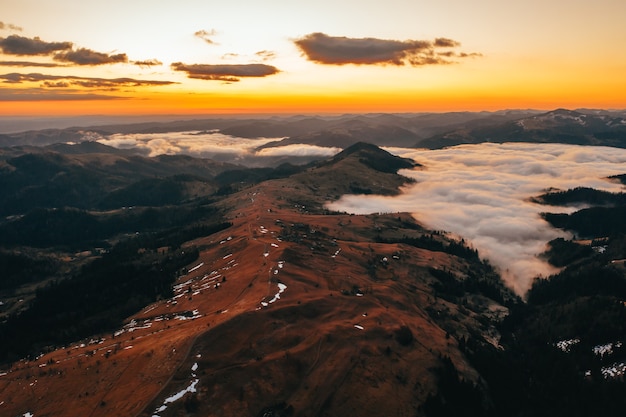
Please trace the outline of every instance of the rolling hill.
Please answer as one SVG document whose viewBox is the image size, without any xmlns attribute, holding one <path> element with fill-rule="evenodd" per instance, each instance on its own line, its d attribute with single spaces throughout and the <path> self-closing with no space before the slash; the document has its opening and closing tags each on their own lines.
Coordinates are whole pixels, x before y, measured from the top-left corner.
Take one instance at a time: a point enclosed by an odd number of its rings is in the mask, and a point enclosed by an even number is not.
<svg viewBox="0 0 626 417">
<path fill-rule="evenodd" d="M 480 334 L 496 343 L 495 319 L 517 299 L 504 288 L 497 275 L 471 251 L 458 251 L 459 243 L 429 231 L 404 214 L 361 216 L 327 212 L 323 206 L 327 195 L 346 193 L 356 186 L 392 195 L 406 179 L 392 172 L 408 163 L 369 145 L 357 144 L 337 157 L 293 175 L 259 183 L 214 202 L 214 206 L 231 226 L 218 232 L 182 243 L 181 250 L 196 250 L 198 258 L 180 271 L 170 295 L 146 305 L 117 327 L 64 345 L 47 347 L 42 355 L 13 363 L 0 378 L 0 394 L 3 409 L 10 416 L 30 412 L 36 415 L 177 415 L 184 412 L 199 415 L 249 415 L 424 414 L 424 404 L 437 403 L 438 383 L 444 374 L 460 386 L 448 395 L 470 393 L 480 399 L 488 398 L 481 379 L 459 348 L 459 337 Z M 452 289 L 456 284 L 474 289 L 463 297 L 463 307 Z M 62 297 L 77 296 L 57 292 L 58 303 L 67 306 Z M 492 315 L 494 322 L 479 318 Z"/>
</svg>

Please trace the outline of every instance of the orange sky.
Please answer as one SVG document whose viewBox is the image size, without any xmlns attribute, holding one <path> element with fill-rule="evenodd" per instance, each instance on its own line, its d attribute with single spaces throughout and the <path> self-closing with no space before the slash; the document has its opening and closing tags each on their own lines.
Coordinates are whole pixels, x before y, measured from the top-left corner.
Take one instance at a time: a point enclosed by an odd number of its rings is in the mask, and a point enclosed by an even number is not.
<svg viewBox="0 0 626 417">
<path fill-rule="evenodd" d="M 295 2 L 286 0 L 219 2 L 203 0 L 153 1 L 142 0 L 97 2 L 82 0 L 4 0 L 0 28 L 0 115 L 168 114 L 401 112 L 475 110 L 494 110 L 510 108 L 626 108 L 626 54 L 621 53 L 626 36 L 626 1 L 599 0 L 592 4 L 578 0 L 545 2 L 537 0 L 511 5 L 493 0 L 464 1 L 450 0 L 427 5 L 408 0 Z"/>
</svg>

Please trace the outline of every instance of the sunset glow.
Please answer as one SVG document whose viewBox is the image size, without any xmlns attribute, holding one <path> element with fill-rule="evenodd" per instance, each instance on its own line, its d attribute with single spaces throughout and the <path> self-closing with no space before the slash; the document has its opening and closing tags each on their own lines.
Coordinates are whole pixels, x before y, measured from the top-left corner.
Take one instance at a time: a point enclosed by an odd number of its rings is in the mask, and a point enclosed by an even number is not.
<svg viewBox="0 0 626 417">
<path fill-rule="evenodd" d="M 626 37 L 626 2 L 615 0 L 551 2 L 532 0 L 516 6 L 488 0 L 469 3 L 455 0 L 428 5 L 402 0 L 333 2 L 325 0 L 303 4 L 281 0 L 263 2 L 241 1 L 226 5 L 222 2 L 189 0 L 181 1 L 84 1 L 5 0 L 0 25 L 0 115 L 175 114 L 395 112 L 489 110 L 512 108 L 626 108 L 626 55 L 619 52 Z"/>
</svg>

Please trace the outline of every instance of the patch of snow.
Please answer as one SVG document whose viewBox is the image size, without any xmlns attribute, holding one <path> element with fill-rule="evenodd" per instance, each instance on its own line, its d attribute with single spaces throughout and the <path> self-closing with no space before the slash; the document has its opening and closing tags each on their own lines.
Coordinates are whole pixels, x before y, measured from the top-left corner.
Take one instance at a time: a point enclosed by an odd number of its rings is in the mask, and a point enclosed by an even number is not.
<svg viewBox="0 0 626 417">
<path fill-rule="evenodd" d="M 34 417 L 34 414 L 30 412 L 27 412 L 23 414 L 23 417 Z"/>
<path fill-rule="evenodd" d="M 228 254 L 223 257 L 223 259 L 226 259 L 234 255 L 231 254 L 233 253 L 229 254 Z"/>
<path fill-rule="evenodd" d="M 626 372 L 626 364 L 623 362 L 619 363 L 616 363 L 608 367 L 601 368 L 601 373 L 605 379 L 623 377 Z"/>
<path fill-rule="evenodd" d="M 177 401 L 183 397 L 186 393 L 193 393 L 197 392 L 196 386 L 199 381 L 198 379 L 194 379 L 188 387 L 173 395 L 165 399 L 164 404 L 168 404 Z"/>
<path fill-rule="evenodd" d="M 360 325 L 355 324 L 354 326 L 355 328 L 360 330 L 364 330 L 364 327 Z"/>
<path fill-rule="evenodd" d="M 131 345 L 124 347 L 124 350 L 132 349 L 134 347 Z"/>
<path fill-rule="evenodd" d="M 274 243 L 271 243 L 271 246 L 277 248 L 280 246 Z"/>
<path fill-rule="evenodd" d="M 623 345 L 619 341 L 615 343 L 609 343 L 607 344 L 594 346 L 592 349 L 594 354 L 598 356 L 604 357 L 606 355 L 610 355 L 613 353 L 613 349 L 615 348 L 619 348 Z"/>
<path fill-rule="evenodd" d="M 196 363 L 198 362 L 194 363 L 191 369 L 194 373 L 198 368 L 198 364 Z"/>
<path fill-rule="evenodd" d="M 592 248 L 596 253 L 603 254 L 606 250 L 609 247 L 605 245 L 606 246 L 593 246 Z"/>
<path fill-rule="evenodd" d="M 580 343 L 580 339 L 576 338 L 573 339 L 565 340 L 560 341 L 555 344 L 555 346 L 564 352 L 568 353 L 570 351 L 571 347 L 579 343 Z"/>
<path fill-rule="evenodd" d="M 282 283 L 277 283 L 279 289 L 278 291 L 270 301 L 266 302 L 261 302 L 262 307 L 267 307 L 268 305 L 273 303 L 280 299 L 280 295 L 285 291 L 287 287 L 286 285 Z"/>
<path fill-rule="evenodd" d="M 188 273 L 192 272 L 198 269 L 204 265 L 204 262 L 201 263 L 194 267 L 189 270 L 188 269 Z"/>
</svg>

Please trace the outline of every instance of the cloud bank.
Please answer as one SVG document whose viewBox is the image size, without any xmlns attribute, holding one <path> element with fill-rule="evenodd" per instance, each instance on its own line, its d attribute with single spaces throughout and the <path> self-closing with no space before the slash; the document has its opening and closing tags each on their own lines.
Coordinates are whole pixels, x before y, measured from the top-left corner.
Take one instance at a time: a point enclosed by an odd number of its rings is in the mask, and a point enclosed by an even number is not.
<svg viewBox="0 0 626 417">
<path fill-rule="evenodd" d="M 273 166 L 276 161 L 281 161 L 287 158 L 324 158 L 332 156 L 342 150 L 338 148 L 329 148 L 310 145 L 288 145 L 279 147 L 265 148 L 258 150 L 261 146 L 271 142 L 279 141 L 284 138 L 261 138 L 249 139 L 227 135 L 214 131 L 189 131 L 185 132 L 152 133 L 148 134 L 115 134 L 108 136 L 101 136 L 97 141 L 103 144 L 122 149 L 129 149 L 133 148 L 148 156 L 182 154 L 249 166 Z"/>
<path fill-rule="evenodd" d="M 86 48 L 82 48 L 74 49 L 73 42 L 49 42 L 41 40 L 39 37 L 30 38 L 17 35 L 11 35 L 5 38 L 0 38 L 0 51 L 5 54 L 20 56 L 51 56 L 55 61 L 82 66 L 85 65 L 92 66 L 108 64 L 125 63 L 129 62 L 127 55 L 123 53 L 112 54 L 99 52 Z"/>
<path fill-rule="evenodd" d="M 5 38 L 0 38 L 0 48 L 4 54 L 23 56 L 45 56 L 59 51 L 63 51 L 71 49 L 73 45 L 71 42 L 50 42 L 42 41 L 39 37 L 29 38 L 17 35 L 11 35 Z"/>
<path fill-rule="evenodd" d="M 103 88 L 112 89 L 120 87 L 137 87 L 144 86 L 167 85 L 174 84 L 174 82 L 153 80 L 141 80 L 130 78 L 117 78 L 111 79 L 88 77 L 52 75 L 37 73 L 21 74 L 23 73 L 9 73 L 0 75 L 0 79 L 3 83 L 20 84 L 27 82 L 42 82 L 45 87 L 61 87 L 76 86 L 92 88 Z"/>
<path fill-rule="evenodd" d="M 320 64 L 341 65 L 349 64 L 364 65 L 395 65 L 399 66 L 406 65 L 417 66 L 453 63 L 452 58 L 464 58 L 481 55 L 476 53 L 468 54 L 447 50 L 439 51 L 444 48 L 455 48 L 461 45 L 455 40 L 444 38 L 438 38 L 433 41 L 423 40 L 407 40 L 403 41 L 372 38 L 359 38 L 335 37 L 318 32 L 309 34 L 293 42 L 300 49 L 309 60 Z"/>
<path fill-rule="evenodd" d="M 71 63 L 77 65 L 87 65 L 92 66 L 108 64 L 123 63 L 127 63 L 128 59 L 127 55 L 123 53 L 117 54 L 110 54 L 98 52 L 85 48 L 79 48 L 79 49 L 58 53 L 53 56 L 55 61 Z"/>
<path fill-rule="evenodd" d="M 470 241 L 482 256 L 498 267 L 508 285 L 519 294 L 525 294 L 536 276 L 546 276 L 558 271 L 536 256 L 544 251 L 547 242 L 557 237 L 570 237 L 567 233 L 553 228 L 539 216 L 541 212 L 572 212 L 575 208 L 548 207 L 529 202 L 528 198 L 540 194 L 549 187 L 563 189 L 584 186 L 611 191 L 623 191 L 622 185 L 606 181 L 607 176 L 626 173 L 626 150 L 601 147 L 585 147 L 554 144 L 481 144 L 460 146 L 439 150 L 387 149 L 398 155 L 411 158 L 425 166 L 422 170 L 400 172 L 415 179 L 417 183 L 404 189 L 402 195 L 395 197 L 349 195 L 327 205 L 330 209 L 362 214 L 376 212 L 412 212 L 418 220 L 430 228 L 451 232 Z"/>
<path fill-rule="evenodd" d="M 176 71 L 186 72 L 189 78 L 205 80 L 212 80 L 230 82 L 238 82 L 241 78 L 248 77 L 263 77 L 276 74 L 280 71 L 273 66 L 261 64 L 186 64 L 178 62 L 171 64 L 171 68 Z"/>
</svg>

